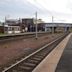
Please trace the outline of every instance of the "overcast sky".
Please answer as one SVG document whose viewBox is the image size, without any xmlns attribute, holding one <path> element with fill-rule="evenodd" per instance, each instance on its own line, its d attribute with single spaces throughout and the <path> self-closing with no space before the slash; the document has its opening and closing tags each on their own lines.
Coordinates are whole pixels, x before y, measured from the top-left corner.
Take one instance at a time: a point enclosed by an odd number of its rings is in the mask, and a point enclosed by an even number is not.
<svg viewBox="0 0 72 72">
<path fill-rule="evenodd" d="M 8 18 L 20 18 L 18 17 L 22 18 L 31 17 L 35 17 L 35 13 L 37 10 L 38 14 L 38 18 L 42 18 L 43 20 L 47 22 L 51 22 L 51 18 L 53 15 L 54 19 L 54 22 L 72 22 L 72 0 L 0 0 L 0 20 L 4 20 L 5 16 Z"/>
</svg>

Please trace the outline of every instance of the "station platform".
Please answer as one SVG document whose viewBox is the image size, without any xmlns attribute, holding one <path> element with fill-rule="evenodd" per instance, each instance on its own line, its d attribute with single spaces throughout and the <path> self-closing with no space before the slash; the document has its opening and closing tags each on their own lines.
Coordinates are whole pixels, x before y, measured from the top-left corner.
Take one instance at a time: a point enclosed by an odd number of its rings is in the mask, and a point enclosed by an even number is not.
<svg viewBox="0 0 72 72">
<path fill-rule="evenodd" d="M 71 36 L 68 43 L 67 44 L 64 51 L 58 64 L 55 72 L 72 72 L 72 36 Z"/>
<path fill-rule="evenodd" d="M 32 72 L 72 72 L 72 70 L 71 71 L 69 71 L 71 69 L 72 65 L 70 63 L 72 63 L 72 57 L 71 57 L 72 56 L 72 51 L 70 51 L 71 50 L 71 43 L 72 43 L 72 33 L 69 34 L 66 38 L 65 37 L 63 41 L 60 42 L 56 47 Z M 67 59 L 66 61 L 65 59 Z M 70 68 L 68 66 L 70 66 Z M 69 51 L 66 50 L 69 50 Z M 70 44 L 70 46 L 69 45 Z M 71 54 L 69 55 L 69 54 Z M 69 68 L 67 69 L 67 68 Z M 64 70 L 66 70 L 64 71 Z M 70 47 L 70 48 L 69 47 Z M 69 49 L 68 48 L 69 48 Z M 70 51 L 70 52 L 69 51 Z M 68 55 L 67 55 L 68 54 Z M 67 56 L 66 55 L 67 55 Z M 71 61 L 70 60 L 71 60 Z M 68 63 L 69 63 L 69 64 Z M 68 70 L 69 69 L 69 70 Z M 67 70 L 67 71 L 66 71 Z"/>
</svg>

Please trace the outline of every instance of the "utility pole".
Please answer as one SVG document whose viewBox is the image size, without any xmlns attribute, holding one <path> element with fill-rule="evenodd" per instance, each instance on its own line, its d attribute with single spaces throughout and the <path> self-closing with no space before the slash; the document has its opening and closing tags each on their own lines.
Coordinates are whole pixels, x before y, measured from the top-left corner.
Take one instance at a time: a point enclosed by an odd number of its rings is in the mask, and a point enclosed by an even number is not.
<svg viewBox="0 0 72 72">
<path fill-rule="evenodd" d="M 6 17 L 5 15 L 5 19 L 4 28 L 4 32 L 5 34 L 5 29 L 6 21 Z"/>
<path fill-rule="evenodd" d="M 36 39 L 38 39 L 38 34 L 37 31 L 38 33 L 37 26 L 37 12 L 35 13 L 36 19 Z"/>
<path fill-rule="evenodd" d="M 54 17 L 52 15 L 52 22 L 53 24 Z"/>
<path fill-rule="evenodd" d="M 22 22 L 20 18 L 19 17 L 19 22 L 20 30 L 20 34 L 22 31 Z"/>
<path fill-rule="evenodd" d="M 11 16 L 8 15 L 4 17 L 6 18 L 5 19 L 4 28 L 4 33 L 7 33 L 8 31 L 8 24 L 5 23 L 7 23 L 7 19 Z M 5 29 L 6 25 L 7 27 L 7 29 Z"/>
<path fill-rule="evenodd" d="M 35 17 L 35 21 L 36 29 L 35 27 L 36 33 L 36 37 L 34 38 L 38 39 L 38 33 L 36 32 L 38 32 L 37 28 L 38 30 L 37 25 L 37 12 L 36 10 Z M 37 0 L 34 0 L 34 2 L 37 2 Z"/>
<path fill-rule="evenodd" d="M 54 22 L 54 17 L 52 15 L 52 25 Z M 54 25 L 52 28 L 52 34 L 54 34 Z"/>
</svg>

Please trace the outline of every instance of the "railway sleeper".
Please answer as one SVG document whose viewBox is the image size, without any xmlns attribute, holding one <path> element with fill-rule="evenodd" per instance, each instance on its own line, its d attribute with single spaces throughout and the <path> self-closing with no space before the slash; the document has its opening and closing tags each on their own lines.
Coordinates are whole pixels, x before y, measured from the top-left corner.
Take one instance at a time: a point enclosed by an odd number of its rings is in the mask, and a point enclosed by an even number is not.
<svg viewBox="0 0 72 72">
<path fill-rule="evenodd" d="M 31 68 L 33 67 L 28 66 L 21 66 L 23 65 L 16 67 L 6 72 L 28 72 L 33 69 Z"/>
<path fill-rule="evenodd" d="M 33 60 L 40 61 L 42 59 L 38 58 L 34 57 L 34 58 L 31 59 Z"/>
<path fill-rule="evenodd" d="M 35 66 L 37 64 L 33 63 L 27 62 L 22 64 L 24 65 L 22 66 Z"/>
<path fill-rule="evenodd" d="M 42 55 L 36 55 L 33 57 L 38 58 L 42 58 L 46 55 L 40 56 Z"/>
<path fill-rule="evenodd" d="M 36 60 L 29 59 L 28 62 L 33 63 L 38 63 L 38 61 Z"/>
</svg>

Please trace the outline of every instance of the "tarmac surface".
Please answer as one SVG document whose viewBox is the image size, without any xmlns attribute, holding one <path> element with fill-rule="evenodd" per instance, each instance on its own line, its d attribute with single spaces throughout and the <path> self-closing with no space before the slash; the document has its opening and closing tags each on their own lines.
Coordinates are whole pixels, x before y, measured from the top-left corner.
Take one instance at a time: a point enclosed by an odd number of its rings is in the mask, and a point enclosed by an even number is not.
<svg viewBox="0 0 72 72">
<path fill-rule="evenodd" d="M 62 55 L 58 64 L 55 72 L 72 72 L 72 34 L 66 46 Z"/>
</svg>

